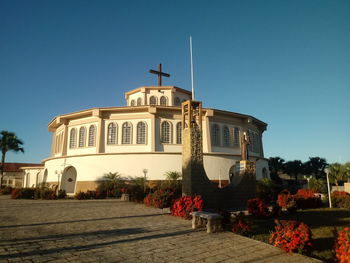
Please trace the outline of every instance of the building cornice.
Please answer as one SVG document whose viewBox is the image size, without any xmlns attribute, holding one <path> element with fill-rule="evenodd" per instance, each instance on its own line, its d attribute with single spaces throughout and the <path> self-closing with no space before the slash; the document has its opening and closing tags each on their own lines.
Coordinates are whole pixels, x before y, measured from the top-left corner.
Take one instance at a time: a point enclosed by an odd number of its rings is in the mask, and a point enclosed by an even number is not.
<svg viewBox="0 0 350 263">
<path fill-rule="evenodd" d="M 55 117 L 48 125 L 48 130 L 51 132 L 55 131 L 56 128 L 63 124 L 67 124 L 68 121 L 84 117 L 91 117 L 95 116 L 102 117 L 104 114 L 113 112 L 118 113 L 127 113 L 144 112 L 148 112 L 154 114 L 158 112 L 164 111 L 177 112 L 181 113 L 181 106 L 170 106 L 148 105 L 143 105 L 141 106 L 133 106 L 113 107 L 109 107 L 93 108 L 76 112 L 66 114 Z M 210 117 L 220 116 L 240 118 L 248 123 L 253 123 L 262 128 L 262 131 L 266 130 L 267 124 L 263 122 L 252 116 L 239 113 L 209 108 L 202 108 L 203 116 Z"/>
<path fill-rule="evenodd" d="M 44 159 L 40 162 L 44 163 L 48 161 L 59 159 L 73 158 L 91 156 L 96 156 L 117 155 L 135 155 L 133 154 L 142 155 L 170 155 L 182 155 L 182 152 L 123 152 L 117 153 L 100 153 L 88 154 L 74 155 L 66 156 L 52 157 Z M 241 157 L 241 155 L 240 154 L 220 153 L 210 152 L 212 153 L 203 153 L 203 156 L 225 156 L 230 157 L 228 156 L 235 157 Z M 267 158 L 261 157 L 252 156 L 252 159 L 261 160 L 268 160 Z"/>
</svg>

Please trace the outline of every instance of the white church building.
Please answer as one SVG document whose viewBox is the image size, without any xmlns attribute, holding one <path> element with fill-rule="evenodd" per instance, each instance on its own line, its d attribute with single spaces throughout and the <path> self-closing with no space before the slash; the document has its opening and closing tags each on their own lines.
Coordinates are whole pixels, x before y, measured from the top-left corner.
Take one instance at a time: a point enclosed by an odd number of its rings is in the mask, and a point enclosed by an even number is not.
<svg viewBox="0 0 350 263">
<path fill-rule="evenodd" d="M 111 172 L 119 172 L 122 176 L 140 177 L 146 175 L 148 180 L 164 180 L 166 171 L 182 171 L 182 151 L 181 102 L 191 99 L 191 92 L 174 86 L 152 86 L 138 88 L 125 93 L 126 106 L 120 107 L 94 108 L 57 116 L 48 124 L 48 129 L 52 134 L 52 147 L 51 156 L 43 161 L 42 181 L 52 184 L 57 184 L 69 194 L 73 194 L 80 191 L 94 190 L 104 174 Z M 264 157 L 262 135 L 268 125 L 252 116 L 217 109 L 203 108 L 203 146 L 204 166 L 209 179 L 217 182 L 228 183 L 235 168 L 236 161 L 241 161 L 241 137 L 245 131 L 249 135 L 251 142 L 249 146 L 249 159 L 256 162 L 256 180 L 269 177 L 268 162 Z"/>
</svg>

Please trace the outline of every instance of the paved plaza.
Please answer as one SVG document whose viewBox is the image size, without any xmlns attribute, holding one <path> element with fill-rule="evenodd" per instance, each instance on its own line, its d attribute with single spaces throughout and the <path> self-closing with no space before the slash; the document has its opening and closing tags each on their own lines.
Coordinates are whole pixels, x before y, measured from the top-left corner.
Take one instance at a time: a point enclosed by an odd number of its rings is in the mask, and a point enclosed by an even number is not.
<svg viewBox="0 0 350 263">
<path fill-rule="evenodd" d="M 0 262 L 144 262 L 277 262 L 281 263 L 290 262 L 318 262 L 313 259 L 294 254 L 287 254 L 278 249 L 261 242 L 227 232 L 208 235 L 204 229 L 192 230 L 190 221 L 171 216 L 158 209 L 151 208 L 131 202 L 125 202 L 118 200 L 56 200 L 52 201 L 40 200 L 12 200 L 7 196 L 0 196 Z"/>
</svg>

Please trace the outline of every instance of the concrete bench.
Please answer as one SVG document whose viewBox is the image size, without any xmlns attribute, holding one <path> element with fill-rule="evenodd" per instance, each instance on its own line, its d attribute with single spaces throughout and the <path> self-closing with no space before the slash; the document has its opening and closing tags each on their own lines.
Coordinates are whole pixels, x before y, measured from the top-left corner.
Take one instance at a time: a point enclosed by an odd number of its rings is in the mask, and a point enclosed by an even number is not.
<svg viewBox="0 0 350 263">
<path fill-rule="evenodd" d="M 197 212 L 192 212 L 192 229 L 196 229 L 205 225 L 206 223 L 207 233 L 221 232 L 220 231 L 222 230 L 222 226 L 221 221 L 224 218 L 220 215 L 215 213 L 206 212 L 202 211 L 195 211 Z"/>
</svg>

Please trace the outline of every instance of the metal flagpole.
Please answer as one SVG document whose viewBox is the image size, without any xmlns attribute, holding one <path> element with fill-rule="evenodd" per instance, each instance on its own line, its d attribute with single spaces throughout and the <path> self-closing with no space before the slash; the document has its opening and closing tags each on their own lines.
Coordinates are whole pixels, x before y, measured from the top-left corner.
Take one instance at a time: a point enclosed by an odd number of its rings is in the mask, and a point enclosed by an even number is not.
<svg viewBox="0 0 350 263">
<path fill-rule="evenodd" d="M 192 49 L 192 38 L 190 35 L 190 54 L 191 70 L 191 79 L 192 95 L 192 100 L 196 99 L 195 98 L 194 87 L 194 83 L 193 68 L 193 64 Z"/>
</svg>

